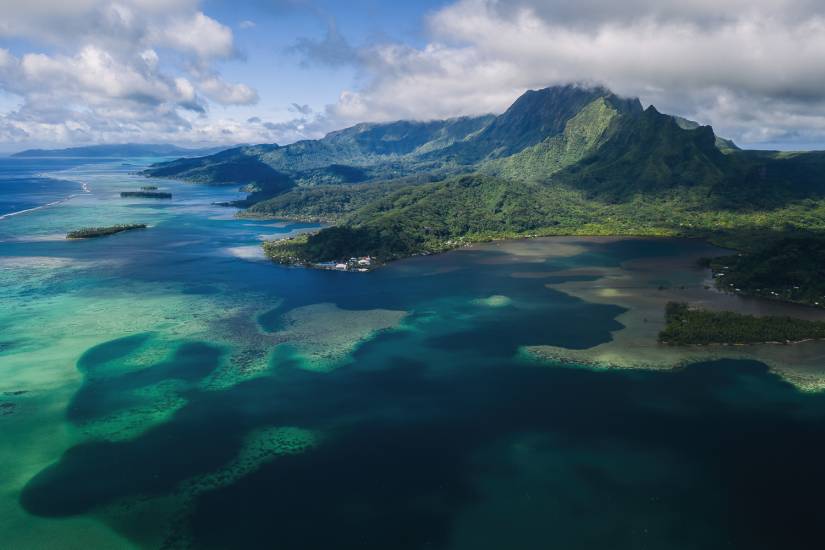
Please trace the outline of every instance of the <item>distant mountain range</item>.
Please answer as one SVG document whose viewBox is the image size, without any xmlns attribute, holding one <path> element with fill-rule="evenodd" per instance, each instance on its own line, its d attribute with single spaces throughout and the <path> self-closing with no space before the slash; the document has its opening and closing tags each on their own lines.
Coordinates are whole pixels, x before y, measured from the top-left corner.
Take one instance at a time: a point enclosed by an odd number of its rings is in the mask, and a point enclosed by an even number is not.
<svg viewBox="0 0 825 550">
<path fill-rule="evenodd" d="M 293 261 L 317 261 L 371 255 L 386 259 L 447 249 L 472 241 L 504 237 L 569 234 L 698 236 L 741 247 L 796 231 L 825 231 L 825 152 L 793 153 L 740 150 L 733 142 L 716 136 L 712 128 L 644 106 L 636 99 L 622 98 L 606 89 L 570 85 L 525 92 L 504 114 L 424 122 L 406 121 L 378 124 L 361 124 L 330 134 L 322 139 L 302 141 L 287 146 L 265 145 L 238 147 L 200 158 L 182 159 L 153 166 L 144 174 L 201 183 L 245 185 L 250 192 L 244 215 L 326 220 L 337 225 L 301 241 L 267 249 L 275 258 Z"/>
<path fill-rule="evenodd" d="M 215 147 L 191 149 L 184 148 L 169 144 L 147 144 L 127 143 L 125 144 L 116 144 L 96 145 L 58 149 L 29 149 L 10 155 L 14 157 L 89 158 L 100 158 L 155 157 L 193 157 L 213 154 L 227 148 L 225 147 Z"/>
</svg>

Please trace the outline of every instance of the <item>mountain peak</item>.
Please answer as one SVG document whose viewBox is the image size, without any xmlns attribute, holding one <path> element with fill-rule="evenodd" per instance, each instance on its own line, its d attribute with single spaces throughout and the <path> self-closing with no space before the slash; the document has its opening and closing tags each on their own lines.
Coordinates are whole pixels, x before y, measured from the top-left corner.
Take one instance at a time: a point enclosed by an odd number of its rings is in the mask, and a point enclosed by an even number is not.
<svg viewBox="0 0 825 550">
<path fill-rule="evenodd" d="M 507 111 L 524 107 L 532 108 L 542 103 L 558 103 L 581 102 L 588 103 L 599 98 L 603 98 L 608 101 L 621 112 L 634 113 L 640 113 L 644 110 L 638 98 L 627 98 L 618 95 L 608 88 L 600 85 L 572 84 L 568 84 L 528 90 L 517 99 Z"/>
<path fill-rule="evenodd" d="M 526 91 L 503 113 L 495 118 L 487 127 L 474 138 L 472 143 L 457 143 L 450 151 L 458 161 L 467 164 L 487 159 L 509 156 L 564 132 L 567 123 L 588 105 L 601 98 L 608 102 L 618 111 L 623 114 L 641 114 L 642 108 L 638 99 L 623 99 L 602 86 L 589 86 L 578 84 L 569 84 Z"/>
</svg>

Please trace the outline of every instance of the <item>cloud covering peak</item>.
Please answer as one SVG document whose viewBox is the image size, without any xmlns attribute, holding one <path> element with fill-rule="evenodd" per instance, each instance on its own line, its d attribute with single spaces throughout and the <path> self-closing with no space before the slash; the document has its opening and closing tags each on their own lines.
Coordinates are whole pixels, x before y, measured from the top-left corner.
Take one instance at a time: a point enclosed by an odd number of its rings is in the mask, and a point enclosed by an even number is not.
<svg viewBox="0 0 825 550">
<path fill-rule="evenodd" d="M 714 124 L 718 131 L 749 144 L 770 141 L 821 141 L 825 130 L 825 24 L 825 4 L 806 0 L 755 1 L 751 0 L 712 1 L 634 0 L 618 3 L 593 0 L 461 0 L 431 14 L 428 20 L 429 42 L 417 48 L 394 43 L 379 44 L 361 52 L 363 70 L 370 75 L 367 86 L 342 93 L 340 101 L 331 109 L 338 117 L 354 121 L 367 117 L 388 119 L 411 116 L 423 118 L 501 111 L 526 89 L 579 81 L 602 83 L 622 95 L 636 96 L 663 109 Z"/>
<path fill-rule="evenodd" d="M 383 9 L 416 13 L 415 21 L 406 16 L 394 27 L 369 28 L 373 12 L 351 13 L 355 8 L 331 4 L 324 10 L 313 0 L 244 0 L 211 12 L 198 0 L 0 0 L 0 144 L 150 141 L 192 142 L 290 142 L 363 121 L 442 118 L 502 111 L 525 90 L 573 82 L 599 84 L 668 112 L 712 124 L 718 133 L 743 144 L 825 148 L 825 4 L 818 0 L 625 0 L 448 0 L 434 9 L 391 5 Z M 413 21 L 421 24 L 413 35 L 405 29 Z M 250 52 L 238 46 L 238 39 L 254 46 Z M 245 61 L 252 70 L 235 70 Z"/>
</svg>

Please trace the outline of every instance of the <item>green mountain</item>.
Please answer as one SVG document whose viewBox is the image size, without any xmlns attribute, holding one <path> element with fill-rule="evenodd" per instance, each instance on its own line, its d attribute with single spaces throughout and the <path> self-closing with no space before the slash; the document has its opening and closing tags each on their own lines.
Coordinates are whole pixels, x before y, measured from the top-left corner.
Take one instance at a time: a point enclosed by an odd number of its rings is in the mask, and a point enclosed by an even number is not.
<svg viewBox="0 0 825 550">
<path fill-rule="evenodd" d="M 195 183 L 245 185 L 255 190 L 256 194 L 245 202 L 245 206 L 276 196 L 293 188 L 335 185 L 349 185 L 372 181 L 395 179 L 422 173 L 445 174 L 455 170 L 445 168 L 445 163 L 437 160 L 424 160 L 425 156 L 470 138 L 488 125 L 495 117 L 489 115 L 478 117 L 463 117 L 440 121 L 420 122 L 406 121 L 378 124 L 361 124 L 329 134 L 321 140 L 306 140 L 282 147 L 275 144 L 239 147 L 201 158 L 188 158 L 157 164 L 142 172 L 147 176 L 178 179 Z"/>
<path fill-rule="evenodd" d="M 580 161 L 597 150 L 614 132 L 619 119 L 623 114 L 636 112 L 637 105 L 629 105 L 610 95 L 598 96 L 582 108 L 566 121 L 563 128 L 533 145 L 526 146 L 512 155 L 487 161 L 480 166 L 480 171 L 509 179 L 537 181 L 546 180 L 564 168 Z M 639 112 L 642 106 L 638 105 Z"/>
<path fill-rule="evenodd" d="M 731 140 L 717 136 L 716 137 L 716 146 L 724 152 L 729 152 L 742 150 Z M 673 117 L 681 128 L 691 130 L 699 128 L 701 125 L 697 122 L 675 115 Z"/>
<path fill-rule="evenodd" d="M 584 88 L 573 86 L 564 86 L 526 92 L 503 114 L 493 119 L 488 126 L 471 139 L 455 143 L 438 154 L 465 164 L 472 164 L 486 159 L 507 157 L 565 132 L 569 122 L 586 108 L 595 102 L 608 103 L 616 112 L 627 113 L 640 112 L 642 107 L 638 100 L 626 100 L 619 98 L 604 88 Z"/>
<path fill-rule="evenodd" d="M 288 146 L 264 145 L 232 149 L 207 157 L 154 165 L 145 174 L 206 183 L 245 184 L 252 190 L 244 215 L 323 220 L 338 224 L 306 239 L 266 247 L 273 258 L 321 262 L 368 254 L 386 260 L 418 253 L 445 250 L 467 242 L 502 237 L 573 234 L 678 235 L 702 237 L 745 248 L 762 238 L 776 238 L 788 230 L 825 232 L 825 153 L 787 153 L 740 150 L 733 142 L 717 137 L 710 127 L 643 107 L 637 99 L 623 99 L 603 88 L 565 86 L 527 92 L 501 115 L 439 121 L 357 125 L 314 141 L 303 141 Z"/>
<path fill-rule="evenodd" d="M 489 125 L 495 117 L 490 115 L 479 117 L 464 117 L 440 121 L 422 122 L 402 121 L 378 124 L 361 124 L 329 134 L 320 140 L 306 140 L 282 147 L 274 144 L 240 147 L 202 158 L 180 160 L 156 165 L 145 171 L 145 175 L 155 177 L 172 177 L 200 183 L 231 183 L 256 181 L 260 183 L 277 174 L 286 174 L 298 185 L 340 184 L 357 183 L 371 179 L 399 176 L 437 166 L 439 162 L 422 160 L 425 156 L 467 139 Z M 231 176 L 232 169 L 239 173 L 235 180 Z M 272 172 L 263 171 L 262 166 L 268 167 Z"/>
</svg>

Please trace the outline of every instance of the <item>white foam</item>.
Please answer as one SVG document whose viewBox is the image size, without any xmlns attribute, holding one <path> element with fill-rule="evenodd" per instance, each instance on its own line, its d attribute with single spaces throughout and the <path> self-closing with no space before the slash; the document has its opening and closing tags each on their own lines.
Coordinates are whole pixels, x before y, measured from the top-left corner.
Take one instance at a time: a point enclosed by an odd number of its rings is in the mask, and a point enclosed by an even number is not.
<svg viewBox="0 0 825 550">
<path fill-rule="evenodd" d="M 0 220 L 15 216 L 47 208 L 61 204 L 73 198 L 78 195 L 71 195 L 63 199 L 32 208 L 0 215 Z"/>
</svg>

